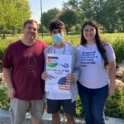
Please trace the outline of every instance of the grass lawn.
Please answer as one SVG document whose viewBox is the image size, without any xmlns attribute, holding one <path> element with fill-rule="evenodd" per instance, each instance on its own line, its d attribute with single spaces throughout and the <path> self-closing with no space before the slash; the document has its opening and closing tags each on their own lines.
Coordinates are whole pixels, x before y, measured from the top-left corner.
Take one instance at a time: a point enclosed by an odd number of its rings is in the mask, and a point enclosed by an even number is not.
<svg viewBox="0 0 124 124">
<path fill-rule="evenodd" d="M 104 36 L 102 37 L 106 37 L 117 38 L 124 38 L 124 33 L 105 33 L 100 35 Z"/>
<path fill-rule="evenodd" d="M 13 36 L 11 34 L 7 34 L 6 37 L 6 39 L 0 39 L 0 43 L 0 46 L 6 46 L 12 42 L 22 38 L 23 34 L 17 34 Z M 124 42 L 124 33 L 102 33 L 101 36 L 103 39 L 109 42 L 109 41 L 111 42 L 116 39 L 117 39 L 121 38 Z M 67 41 L 73 42 L 71 43 L 75 45 L 80 43 L 80 33 L 76 33 L 70 32 L 67 34 L 65 34 L 64 39 Z M 42 34 L 40 33 L 38 33 L 37 38 L 38 39 L 42 39 L 47 43 L 50 44 L 52 43 L 52 39 L 49 33 L 43 33 L 43 38 L 42 38 Z M 5 41 L 3 42 L 1 42 L 1 41 Z"/>
<path fill-rule="evenodd" d="M 122 39 L 122 37 L 124 41 L 124 33 L 102 33 L 101 36 L 103 40 L 104 38 L 104 40 L 109 42 L 110 41 L 117 39 Z M 78 33 L 70 33 L 70 32 L 64 36 L 64 38 L 66 41 L 70 41 L 74 44 L 79 44 L 80 42 L 80 35 L 82 34 Z M 42 34 L 40 32 L 38 35 L 39 40 L 40 39 L 43 39 L 46 43 L 52 42 L 52 38 L 51 38 L 49 33 L 45 33 L 43 34 L 43 38 L 42 38 Z"/>
</svg>

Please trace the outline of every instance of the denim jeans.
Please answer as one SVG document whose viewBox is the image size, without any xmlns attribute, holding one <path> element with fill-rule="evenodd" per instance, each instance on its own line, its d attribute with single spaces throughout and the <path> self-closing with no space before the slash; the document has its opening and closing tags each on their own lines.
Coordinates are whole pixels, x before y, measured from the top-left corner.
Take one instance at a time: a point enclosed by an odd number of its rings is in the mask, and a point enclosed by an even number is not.
<svg viewBox="0 0 124 124">
<path fill-rule="evenodd" d="M 78 86 L 79 94 L 81 100 L 84 113 L 84 116 L 86 124 L 105 124 L 105 120 L 104 111 L 106 101 L 108 93 L 108 85 L 105 86 L 101 88 L 97 89 L 90 89 L 83 86 L 78 82 Z"/>
</svg>

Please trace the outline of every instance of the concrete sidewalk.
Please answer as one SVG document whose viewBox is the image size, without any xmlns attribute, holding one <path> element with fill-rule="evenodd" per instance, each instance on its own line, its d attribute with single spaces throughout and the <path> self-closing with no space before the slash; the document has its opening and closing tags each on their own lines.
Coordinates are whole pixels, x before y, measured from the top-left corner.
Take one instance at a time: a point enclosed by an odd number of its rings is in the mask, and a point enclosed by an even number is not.
<svg viewBox="0 0 124 124">
<path fill-rule="evenodd" d="M 10 115 L 8 111 L 1 109 L 0 112 L 0 124 L 10 124 Z M 124 124 L 124 119 L 115 118 L 107 117 L 106 122 L 106 124 Z M 51 119 L 52 115 L 51 117 L 51 114 L 44 113 L 42 119 L 41 123 L 39 124 L 52 124 Z M 31 124 L 30 114 L 26 114 L 26 118 L 23 124 Z M 85 121 L 82 119 L 75 118 L 76 124 L 85 124 Z M 60 119 L 61 117 L 61 124 L 66 124 L 66 120 L 65 116 L 61 115 Z"/>
</svg>

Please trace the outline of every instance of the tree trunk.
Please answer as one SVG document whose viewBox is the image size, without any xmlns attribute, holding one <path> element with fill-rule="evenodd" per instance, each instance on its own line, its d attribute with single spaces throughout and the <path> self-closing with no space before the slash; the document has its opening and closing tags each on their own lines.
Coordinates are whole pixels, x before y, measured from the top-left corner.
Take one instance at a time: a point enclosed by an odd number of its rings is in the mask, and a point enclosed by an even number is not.
<svg viewBox="0 0 124 124">
<path fill-rule="evenodd" d="M 1 39 L 6 39 L 6 34 L 7 30 L 5 32 L 4 30 L 1 36 Z"/>
<path fill-rule="evenodd" d="M 15 33 L 15 27 L 13 27 L 12 30 L 12 34 L 14 37 Z"/>
</svg>

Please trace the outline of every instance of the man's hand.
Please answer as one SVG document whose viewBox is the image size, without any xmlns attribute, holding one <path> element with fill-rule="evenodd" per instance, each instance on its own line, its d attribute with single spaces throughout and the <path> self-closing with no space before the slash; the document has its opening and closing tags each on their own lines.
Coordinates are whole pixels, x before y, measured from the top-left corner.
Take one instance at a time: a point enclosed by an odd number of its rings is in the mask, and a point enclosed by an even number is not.
<svg viewBox="0 0 124 124">
<path fill-rule="evenodd" d="M 46 80 L 48 76 L 47 72 L 43 72 L 41 75 L 41 78 L 44 80 Z"/>
<path fill-rule="evenodd" d="M 15 94 L 15 89 L 13 87 L 9 87 L 11 88 L 8 88 L 8 97 L 10 98 L 14 98 Z"/>
<path fill-rule="evenodd" d="M 75 75 L 70 73 L 70 75 L 69 73 L 66 77 L 66 80 L 70 82 L 74 82 L 75 80 Z"/>
</svg>

